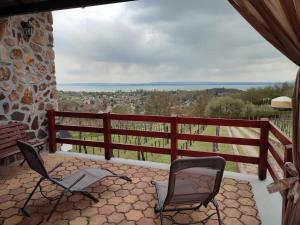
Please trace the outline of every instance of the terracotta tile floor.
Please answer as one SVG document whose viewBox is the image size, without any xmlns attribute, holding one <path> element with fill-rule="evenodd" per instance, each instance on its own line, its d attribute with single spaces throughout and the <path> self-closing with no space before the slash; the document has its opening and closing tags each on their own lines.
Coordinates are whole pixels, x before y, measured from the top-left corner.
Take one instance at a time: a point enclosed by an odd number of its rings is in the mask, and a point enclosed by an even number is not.
<svg viewBox="0 0 300 225">
<path fill-rule="evenodd" d="M 81 195 L 75 195 L 64 198 L 50 221 L 41 224 L 68 225 L 93 225 L 110 224 L 137 225 L 159 224 L 158 216 L 153 211 L 156 200 L 154 187 L 150 183 L 151 180 L 165 180 L 168 175 L 168 171 L 134 166 L 106 163 L 106 162 L 86 160 L 75 158 L 65 158 L 55 155 L 42 155 L 49 169 L 58 162 L 63 161 L 64 163 L 62 167 L 58 169 L 56 174 L 62 176 L 70 173 L 79 168 L 90 167 L 98 167 L 107 168 L 119 174 L 127 174 L 132 178 L 133 182 L 129 183 L 123 180 L 110 178 L 96 184 L 89 189 L 95 196 L 99 198 L 99 203 L 94 203 Z M 33 219 L 26 219 L 19 213 L 19 209 L 40 177 L 27 167 L 13 166 L 9 168 L 0 168 L 0 225 L 31 224 L 35 224 L 39 221 L 47 216 L 51 206 L 48 200 L 44 199 L 38 191 L 34 196 L 32 201 L 28 204 L 28 210 L 31 214 Z M 255 225 L 260 224 L 258 213 L 251 189 L 250 183 L 244 181 L 240 181 L 224 178 L 220 193 L 217 197 L 221 210 L 224 225 Z M 214 211 L 210 207 L 207 209 L 203 208 L 199 211 L 187 211 L 176 215 L 176 219 L 180 222 L 187 222 L 198 220 Z M 57 196 L 62 189 L 48 182 L 43 182 L 43 191 L 47 193 L 47 196 L 53 197 Z M 206 223 L 207 225 L 218 224 L 215 216 Z M 166 219 L 164 224 L 171 224 Z"/>
</svg>

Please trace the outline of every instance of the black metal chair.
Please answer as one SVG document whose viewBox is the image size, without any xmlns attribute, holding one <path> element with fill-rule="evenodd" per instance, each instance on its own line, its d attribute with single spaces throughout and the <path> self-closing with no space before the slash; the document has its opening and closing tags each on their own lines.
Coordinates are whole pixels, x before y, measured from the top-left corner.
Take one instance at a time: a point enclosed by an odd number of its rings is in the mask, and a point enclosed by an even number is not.
<svg viewBox="0 0 300 225">
<path fill-rule="evenodd" d="M 205 223 L 210 218 L 217 213 L 218 220 L 220 225 L 222 224 L 218 204 L 215 198 L 219 191 L 223 175 L 225 164 L 225 160 L 221 157 L 205 157 L 201 158 L 194 158 L 180 159 L 176 160 L 171 164 L 169 177 L 169 181 L 151 181 L 155 185 L 158 203 L 155 209 L 155 212 L 160 214 L 160 221 L 163 225 L 163 217 L 171 221 L 175 224 L 184 224 L 186 223 L 178 223 L 171 215 L 163 215 L 163 212 L 177 211 L 177 213 L 184 210 L 197 210 L 202 206 L 206 207 L 210 202 L 216 207 L 216 212 L 212 214 L 200 221 L 187 223 L 185 224 Z"/>
<path fill-rule="evenodd" d="M 77 171 L 70 175 L 66 176 L 63 179 L 52 177 L 51 174 L 53 172 L 62 165 L 62 162 L 57 165 L 49 171 L 45 169 L 43 160 L 33 146 L 25 142 L 21 141 L 17 141 L 17 144 L 30 168 L 42 176 L 27 199 L 24 205 L 21 209 L 26 216 L 30 217 L 29 213 L 25 209 L 33 194 L 34 194 L 38 187 L 40 187 L 40 191 L 42 195 L 46 198 L 50 200 L 56 200 L 56 201 L 49 214 L 47 220 L 48 221 L 57 207 L 63 196 L 67 193 L 75 194 L 76 193 L 80 193 L 89 198 L 95 202 L 98 202 L 98 199 L 88 192 L 85 189 L 91 185 L 105 178 L 110 177 L 118 177 L 127 181 L 131 181 L 131 179 L 126 176 L 118 175 L 107 169 L 98 169 L 94 168 L 82 169 Z M 55 199 L 51 199 L 44 195 L 40 185 L 43 180 L 48 180 L 64 189 L 60 195 Z"/>
</svg>

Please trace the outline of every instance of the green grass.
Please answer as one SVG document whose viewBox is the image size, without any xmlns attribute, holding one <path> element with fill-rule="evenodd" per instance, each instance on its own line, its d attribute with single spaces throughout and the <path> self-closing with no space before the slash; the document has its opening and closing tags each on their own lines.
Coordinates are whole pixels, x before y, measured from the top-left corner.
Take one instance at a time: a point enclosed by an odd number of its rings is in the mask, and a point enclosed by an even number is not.
<svg viewBox="0 0 300 225">
<path fill-rule="evenodd" d="M 250 136 L 249 137 L 249 133 L 248 135 L 247 132 L 243 129 L 237 128 L 244 138 L 254 138 Z M 260 134 L 257 134 L 253 133 L 254 132 L 250 129 L 246 128 L 244 129 L 248 129 L 249 132 L 252 133 L 257 136 L 256 138 L 260 138 L 259 135 Z M 251 146 L 257 151 L 255 152 L 259 152 L 259 147 L 257 146 Z M 241 147 L 240 145 L 239 147 Z"/>
<path fill-rule="evenodd" d="M 212 152 L 213 150 L 213 143 L 205 142 L 193 142 L 192 146 L 189 148 L 190 150 L 199 151 L 205 151 Z M 232 145 L 228 144 L 219 144 L 219 152 L 222 153 L 229 154 L 233 154 L 233 152 Z M 235 172 L 238 171 L 237 163 L 228 161 L 226 163 L 226 170 Z M 207 126 L 204 132 L 202 133 L 205 135 L 216 135 L 216 127 L 214 126 Z M 227 136 L 228 138 L 229 134 L 227 128 L 228 127 L 221 127 L 220 132 L 220 136 Z"/>
<path fill-rule="evenodd" d="M 158 147 L 169 148 L 171 144 L 166 142 L 166 139 L 156 138 L 147 138 L 147 142 L 142 136 L 140 139 L 140 143 L 144 146 Z M 144 153 L 145 159 L 149 161 L 164 163 L 170 163 L 170 157 L 169 155 L 150 153 Z M 95 133 L 82 133 L 80 137 L 80 132 L 72 132 L 73 139 L 82 139 L 96 141 L 103 141 L 103 136 Z M 192 145 L 188 144 L 188 149 L 196 151 L 212 151 L 213 147 L 213 143 L 201 142 L 192 142 Z M 139 143 L 137 137 L 132 136 L 128 136 L 126 141 L 126 136 L 122 135 L 113 135 L 112 139 L 114 143 L 133 144 L 135 145 Z M 114 157 L 118 157 L 126 159 L 138 159 L 138 152 L 133 151 L 121 150 L 114 149 L 113 151 Z M 84 153 L 86 148 L 87 154 L 104 155 L 104 148 L 88 147 L 81 147 L 81 152 Z M 219 144 L 219 148 L 221 153 L 225 153 L 232 154 L 232 146 L 227 144 Z M 203 134 L 210 135 L 215 135 L 215 126 L 207 126 L 203 132 Z M 238 171 L 236 163 L 232 162 L 226 162 L 226 170 L 233 171 Z M 222 127 L 220 134 L 222 136 L 229 136 L 228 132 L 226 127 Z M 190 131 L 189 126 L 186 125 L 181 129 L 178 129 L 184 133 L 189 133 Z M 178 147 L 182 146 L 184 150 L 186 145 L 185 142 L 187 141 L 178 141 Z M 196 133 L 198 126 L 191 126 L 191 133 Z M 79 152 L 79 146 L 73 146 L 72 152 Z M 153 126 L 153 131 L 163 130 L 158 126 Z M 134 129 L 139 127 L 130 127 L 129 125 L 128 129 Z"/>
<path fill-rule="evenodd" d="M 145 138 L 141 137 L 141 142 L 143 146 L 160 147 L 168 148 L 169 144 L 165 143 L 168 141 L 160 138 L 147 138 L 147 143 Z M 149 153 L 144 153 L 146 160 L 155 162 L 166 163 L 170 163 L 170 156 L 168 155 Z M 111 140 L 114 140 L 114 143 L 131 144 L 138 144 L 138 139 L 133 136 L 127 136 L 121 135 L 113 135 Z M 138 152 L 132 151 L 113 149 L 114 157 L 118 157 L 128 159 L 138 159 Z M 96 141 L 103 141 L 103 135 L 92 133 L 85 132 L 81 134 L 81 139 Z M 88 154 L 104 155 L 104 149 L 102 148 L 91 147 L 87 146 L 86 148 L 82 147 L 80 152 L 85 153 L 85 149 Z M 79 132 L 72 132 L 73 139 L 80 139 L 80 135 Z M 79 146 L 73 146 L 72 152 L 79 152 Z M 118 140 L 120 136 L 120 141 Z"/>
</svg>

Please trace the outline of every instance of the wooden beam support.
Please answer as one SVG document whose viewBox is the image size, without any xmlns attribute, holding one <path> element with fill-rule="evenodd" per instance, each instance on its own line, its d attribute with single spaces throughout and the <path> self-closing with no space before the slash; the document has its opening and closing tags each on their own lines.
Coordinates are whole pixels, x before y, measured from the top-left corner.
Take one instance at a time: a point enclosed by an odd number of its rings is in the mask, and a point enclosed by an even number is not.
<svg viewBox="0 0 300 225">
<path fill-rule="evenodd" d="M 16 3 L 15 5 L 11 5 L 6 7 L 1 5 L 4 5 L 4 3 L 1 4 L 0 10 L 0 17 L 11 16 L 23 14 L 29 14 L 48 11 L 60 10 L 67 9 L 84 7 L 100 5 L 118 3 L 123 2 L 134 1 L 136 0 L 45 0 L 41 1 L 34 1 L 21 4 L 17 2 Z"/>
</svg>

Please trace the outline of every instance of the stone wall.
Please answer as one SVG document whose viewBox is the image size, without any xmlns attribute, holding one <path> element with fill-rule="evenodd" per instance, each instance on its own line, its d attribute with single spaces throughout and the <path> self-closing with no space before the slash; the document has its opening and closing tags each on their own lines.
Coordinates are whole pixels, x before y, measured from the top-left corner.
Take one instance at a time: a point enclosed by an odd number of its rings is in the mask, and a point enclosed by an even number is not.
<svg viewBox="0 0 300 225">
<path fill-rule="evenodd" d="M 28 126 L 28 135 L 32 138 L 44 139 L 47 138 L 47 129 L 46 110 L 52 108 L 57 109 L 57 96 L 55 76 L 55 69 L 53 45 L 53 22 L 51 13 L 39 13 L 29 15 L 0 18 L 0 123 L 6 123 L 10 121 L 20 121 Z M 21 21 L 28 21 L 29 18 L 32 21 L 33 31 L 32 37 L 26 40 L 22 32 Z"/>
</svg>

